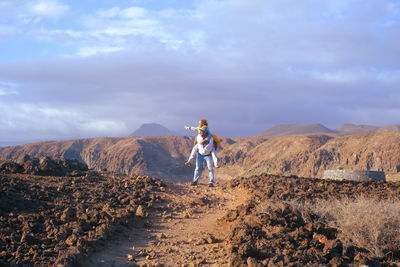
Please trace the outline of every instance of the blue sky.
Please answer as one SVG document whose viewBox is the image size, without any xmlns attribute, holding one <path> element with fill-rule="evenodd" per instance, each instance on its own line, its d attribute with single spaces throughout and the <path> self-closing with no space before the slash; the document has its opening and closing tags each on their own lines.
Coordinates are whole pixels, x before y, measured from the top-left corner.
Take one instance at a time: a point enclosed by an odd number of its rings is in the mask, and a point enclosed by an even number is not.
<svg viewBox="0 0 400 267">
<path fill-rule="evenodd" d="M 143 123 L 156 122 L 178 132 L 185 124 L 196 124 L 199 118 L 209 118 L 211 130 L 222 136 L 246 136 L 255 135 L 277 124 L 319 122 L 333 129 L 344 123 L 379 125 L 399 124 L 400 110 L 400 0 L 307 0 L 303 1 L 287 0 L 208 0 L 200 1 L 156 0 L 106 1 L 20 0 L 1 0 L 0 8 L 0 145 L 32 141 L 107 136 L 127 136 Z"/>
</svg>

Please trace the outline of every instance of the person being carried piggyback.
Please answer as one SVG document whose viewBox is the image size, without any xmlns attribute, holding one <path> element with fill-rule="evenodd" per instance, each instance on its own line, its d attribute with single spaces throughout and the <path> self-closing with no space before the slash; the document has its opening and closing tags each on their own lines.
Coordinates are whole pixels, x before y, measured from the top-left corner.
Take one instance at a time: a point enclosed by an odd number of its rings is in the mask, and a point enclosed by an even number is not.
<svg viewBox="0 0 400 267">
<path fill-rule="evenodd" d="M 214 175 L 212 159 L 211 152 L 213 150 L 214 146 L 214 141 L 212 137 L 208 137 L 208 133 L 206 129 L 204 128 L 200 128 L 200 138 L 202 138 L 202 140 L 200 140 L 197 145 L 197 150 L 196 167 L 194 173 L 194 177 L 192 182 L 191 185 L 196 186 L 200 177 L 200 175 L 203 169 L 203 161 L 206 161 L 207 166 L 209 173 L 209 186 L 212 187 L 214 186 Z M 201 145 L 200 141 L 202 141 L 205 140 Z"/>
<path fill-rule="evenodd" d="M 194 146 L 192 150 L 189 158 L 187 162 L 185 162 L 185 165 L 190 166 L 195 157 L 197 151 L 198 153 L 199 146 L 210 140 L 210 138 L 213 138 L 214 144 L 211 153 L 213 162 L 215 167 L 219 168 L 218 162 L 218 158 L 216 152 L 217 147 L 218 149 L 219 143 L 220 141 L 218 137 L 213 134 L 211 134 L 208 126 L 208 122 L 207 119 L 202 118 L 199 122 L 199 126 L 198 127 L 186 126 L 184 128 L 185 130 L 189 130 L 198 131 L 198 134 L 194 142 Z M 201 130 L 202 128 L 207 133 L 207 137 L 203 139 L 200 134 Z"/>
</svg>

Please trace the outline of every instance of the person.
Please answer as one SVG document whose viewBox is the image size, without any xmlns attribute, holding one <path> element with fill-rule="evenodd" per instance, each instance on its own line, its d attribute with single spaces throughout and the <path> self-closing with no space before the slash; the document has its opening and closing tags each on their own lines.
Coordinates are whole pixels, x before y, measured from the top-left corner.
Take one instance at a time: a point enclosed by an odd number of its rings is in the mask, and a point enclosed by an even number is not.
<svg viewBox="0 0 400 267">
<path fill-rule="evenodd" d="M 196 161 L 196 167 L 194 172 L 194 176 L 192 184 L 193 186 L 197 185 L 201 172 L 203 169 L 203 161 L 206 161 L 209 173 L 209 186 L 212 187 L 214 186 L 214 175 L 212 159 L 211 152 L 214 146 L 214 142 L 212 137 L 209 138 L 208 135 L 207 128 L 206 130 L 204 127 L 200 128 L 200 135 L 202 139 L 201 141 L 207 139 L 207 141 L 206 141 L 201 144 L 200 143 L 200 142 L 197 144 L 198 150 Z"/>
<path fill-rule="evenodd" d="M 188 161 L 186 161 L 184 165 L 191 166 L 193 160 L 195 156 L 198 151 L 198 144 L 202 145 L 203 144 L 208 141 L 212 136 L 214 144 L 211 154 L 215 168 L 219 168 L 218 162 L 218 158 L 216 152 L 216 148 L 218 145 L 219 140 L 215 140 L 218 139 L 216 136 L 211 134 L 208 127 L 208 123 L 207 119 L 202 118 L 199 122 L 199 127 L 195 127 L 187 126 L 184 127 L 185 130 L 189 130 L 198 131 L 199 134 L 197 135 L 195 140 L 194 143 L 194 147 L 193 147 L 190 155 Z M 200 135 L 200 129 L 203 129 L 202 128 L 206 130 L 207 134 L 207 138 L 203 139 Z"/>
</svg>

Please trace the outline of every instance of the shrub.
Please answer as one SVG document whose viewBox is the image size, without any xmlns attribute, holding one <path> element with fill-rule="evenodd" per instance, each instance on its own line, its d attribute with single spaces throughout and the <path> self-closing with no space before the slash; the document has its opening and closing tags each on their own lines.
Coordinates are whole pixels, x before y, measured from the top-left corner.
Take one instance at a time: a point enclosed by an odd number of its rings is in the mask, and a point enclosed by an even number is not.
<svg viewBox="0 0 400 267">
<path fill-rule="evenodd" d="M 400 200 L 378 200 L 371 198 L 363 197 L 359 197 L 355 199 L 344 198 L 346 199 L 319 200 L 310 206 L 309 205 L 303 206 L 294 203 L 290 203 L 293 208 L 299 211 L 303 214 L 307 213 L 311 210 L 320 217 L 321 221 L 338 230 L 339 234 L 339 239 L 347 246 L 351 245 L 366 249 L 373 255 L 377 257 L 381 257 L 385 256 L 383 250 L 390 244 L 400 245 Z"/>
</svg>

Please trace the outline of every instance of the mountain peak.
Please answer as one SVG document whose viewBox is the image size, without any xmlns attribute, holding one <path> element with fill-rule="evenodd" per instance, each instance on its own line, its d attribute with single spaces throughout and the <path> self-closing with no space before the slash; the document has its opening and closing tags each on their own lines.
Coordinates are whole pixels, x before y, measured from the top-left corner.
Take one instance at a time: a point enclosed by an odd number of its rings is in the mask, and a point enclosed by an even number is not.
<svg viewBox="0 0 400 267">
<path fill-rule="evenodd" d="M 336 129 L 341 135 L 349 135 L 367 133 L 372 133 L 377 132 L 380 127 L 368 125 L 357 125 L 349 123 L 347 123 L 340 126 Z"/>
<path fill-rule="evenodd" d="M 319 133 L 335 133 L 336 131 L 328 129 L 328 128 L 323 125 L 319 123 L 312 123 L 308 124 L 281 124 L 273 127 L 261 133 L 261 135 L 266 136 L 273 136 L 294 135 L 302 134 Z"/>
<path fill-rule="evenodd" d="M 178 134 L 174 132 L 169 130 L 169 129 L 162 125 L 157 123 L 143 123 L 138 129 L 133 132 L 130 136 L 138 136 L 142 137 L 149 136 L 174 136 L 178 135 Z"/>
</svg>

